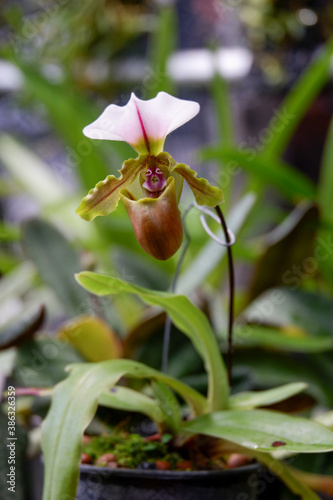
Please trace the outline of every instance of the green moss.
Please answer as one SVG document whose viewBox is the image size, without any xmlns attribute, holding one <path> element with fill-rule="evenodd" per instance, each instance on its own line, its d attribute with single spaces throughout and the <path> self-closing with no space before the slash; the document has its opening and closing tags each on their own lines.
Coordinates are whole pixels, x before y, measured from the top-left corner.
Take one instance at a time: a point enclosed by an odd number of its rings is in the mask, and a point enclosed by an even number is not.
<svg viewBox="0 0 333 500">
<path fill-rule="evenodd" d="M 83 451 L 92 457 L 94 462 L 102 455 L 106 453 L 111 453 L 115 455 L 118 466 L 126 468 L 136 468 L 144 462 L 154 462 L 157 460 L 169 461 L 172 469 L 176 468 L 178 462 L 184 459 L 177 453 L 170 453 L 168 449 L 167 444 L 159 441 L 152 441 L 148 442 L 142 437 L 137 434 L 116 433 L 118 434 L 91 438 L 91 441 L 83 446 Z"/>
</svg>

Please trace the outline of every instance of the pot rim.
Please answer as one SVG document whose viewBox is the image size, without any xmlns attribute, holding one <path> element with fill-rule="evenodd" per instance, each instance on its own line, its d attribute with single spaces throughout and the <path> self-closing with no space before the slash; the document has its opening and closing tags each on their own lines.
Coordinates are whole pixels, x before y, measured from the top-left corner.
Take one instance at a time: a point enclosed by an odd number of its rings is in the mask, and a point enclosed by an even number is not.
<svg viewBox="0 0 333 500">
<path fill-rule="evenodd" d="M 241 474 L 248 474 L 252 472 L 257 472 L 261 466 L 258 462 L 242 466 L 231 469 L 211 470 L 187 471 L 174 471 L 147 469 L 149 470 L 141 469 L 135 469 L 117 468 L 113 469 L 94 465 L 84 464 L 80 464 L 80 472 L 87 474 L 99 474 L 107 476 L 112 475 L 112 476 L 129 477 L 140 477 L 164 479 L 171 479 L 175 480 L 179 479 L 186 480 L 201 479 L 199 478 L 226 476 L 235 476 Z"/>
</svg>

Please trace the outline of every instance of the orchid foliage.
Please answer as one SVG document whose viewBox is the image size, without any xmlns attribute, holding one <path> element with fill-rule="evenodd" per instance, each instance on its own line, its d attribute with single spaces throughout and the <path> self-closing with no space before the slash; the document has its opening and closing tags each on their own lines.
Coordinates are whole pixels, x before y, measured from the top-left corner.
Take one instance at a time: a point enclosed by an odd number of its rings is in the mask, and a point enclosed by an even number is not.
<svg viewBox="0 0 333 500">
<path fill-rule="evenodd" d="M 198 103 L 176 98 L 164 92 L 160 92 L 154 99 L 145 101 L 138 99 L 133 92 L 127 105 L 122 107 L 112 104 L 108 106 L 96 121 L 84 128 L 84 134 L 91 139 L 124 141 L 128 142 L 139 154 L 138 158 L 125 161 L 120 171 L 120 178 L 110 175 L 95 186 L 81 202 L 76 212 L 84 219 L 90 221 L 97 216 L 108 215 L 116 209 L 121 199 L 131 220 L 138 242 L 147 253 L 158 259 L 165 260 L 172 256 L 180 247 L 183 235 L 182 224 L 178 205 L 182 191 L 184 178 L 191 189 L 198 204 L 213 207 L 223 202 L 223 192 L 217 187 L 212 187 L 205 178 L 197 178 L 197 173 L 184 163 L 179 164 L 167 153 L 163 151 L 165 139 L 167 135 L 197 115 L 200 109 Z"/>
<path fill-rule="evenodd" d="M 216 438 L 221 454 L 232 453 L 243 453 L 260 461 L 281 477 L 291 490 L 305 500 L 319 500 L 316 494 L 294 476 L 288 466 L 277 460 L 276 453 L 317 453 L 333 451 L 333 432 L 326 427 L 308 419 L 288 415 L 261 407 L 279 402 L 303 391 L 307 385 L 302 383 L 292 383 L 265 391 L 247 392 L 230 395 L 227 374 L 216 337 L 205 314 L 192 303 L 186 296 L 150 290 L 114 277 L 86 271 L 76 275 L 77 281 L 90 292 L 100 296 L 116 295 L 123 293 L 135 294 L 149 306 L 162 307 L 171 317 L 173 324 L 189 338 L 203 360 L 207 371 L 208 385 L 207 394 L 202 394 L 183 382 L 139 362 L 128 359 L 116 359 L 92 363 L 80 363 L 69 366 L 69 376 L 54 388 L 51 407 L 43 426 L 42 444 L 45 462 L 45 476 L 43 500 L 75 499 L 79 475 L 82 447 L 82 434 L 94 417 L 98 406 L 138 413 L 147 416 L 154 421 L 159 431 L 172 434 L 175 446 L 180 446 L 192 437 L 199 434 Z M 144 390 L 123 386 L 124 376 L 127 381 L 131 379 L 145 381 Z M 185 406 L 188 417 L 185 421 L 181 415 Z"/>
</svg>

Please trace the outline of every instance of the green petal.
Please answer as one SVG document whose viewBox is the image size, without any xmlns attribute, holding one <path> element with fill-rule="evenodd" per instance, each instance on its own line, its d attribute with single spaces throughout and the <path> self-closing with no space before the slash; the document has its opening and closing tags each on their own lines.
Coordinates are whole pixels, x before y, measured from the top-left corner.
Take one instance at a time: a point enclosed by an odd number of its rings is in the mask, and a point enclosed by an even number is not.
<svg viewBox="0 0 333 500">
<path fill-rule="evenodd" d="M 173 167 L 172 172 L 176 172 L 180 174 L 185 180 L 188 184 L 192 191 L 195 197 L 196 201 L 198 205 L 205 205 L 211 207 L 221 204 L 224 200 L 223 192 L 220 188 L 211 186 L 208 181 L 204 178 L 198 178 L 196 173 L 193 169 L 192 171 L 188 165 L 181 163 L 183 164 L 177 164 Z"/>
<path fill-rule="evenodd" d="M 130 159 L 124 162 L 122 167 L 119 171 L 121 175 L 118 179 L 113 175 L 107 176 L 105 180 L 101 181 L 91 190 L 89 192 L 87 196 L 83 198 L 79 206 L 76 211 L 77 214 L 85 220 L 90 221 L 97 216 L 107 215 L 114 211 L 117 208 L 120 197 L 119 191 L 129 186 L 135 179 L 140 172 L 145 168 L 147 155 L 141 155 L 136 159 Z"/>
</svg>

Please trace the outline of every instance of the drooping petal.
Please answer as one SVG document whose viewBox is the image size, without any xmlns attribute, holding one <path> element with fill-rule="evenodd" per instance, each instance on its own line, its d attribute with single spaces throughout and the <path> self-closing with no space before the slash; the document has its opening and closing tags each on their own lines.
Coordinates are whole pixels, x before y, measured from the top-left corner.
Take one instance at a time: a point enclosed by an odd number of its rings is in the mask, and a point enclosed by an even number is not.
<svg viewBox="0 0 333 500">
<path fill-rule="evenodd" d="M 91 190 L 89 192 L 87 196 L 83 198 L 76 212 L 80 216 L 85 220 L 90 221 L 96 217 L 96 216 L 107 215 L 114 211 L 117 208 L 120 197 L 119 191 L 129 186 L 143 169 L 146 168 L 146 161 L 147 155 L 140 155 L 136 160 L 130 159 L 124 162 L 122 167 L 119 171 L 121 175 L 118 179 L 113 175 L 107 176 L 105 180 L 101 181 Z"/>
<path fill-rule="evenodd" d="M 197 173 L 193 170 L 191 170 L 189 166 L 185 164 L 177 164 L 172 168 L 171 173 L 178 172 L 185 180 L 188 184 L 192 191 L 195 197 L 196 201 L 198 205 L 205 205 L 210 207 L 214 207 L 222 203 L 224 199 L 223 192 L 220 188 L 211 186 L 208 181 L 204 178 L 198 178 Z"/>
<path fill-rule="evenodd" d="M 145 101 L 137 98 L 133 92 L 129 101 L 126 105 L 121 107 L 113 104 L 107 107 L 99 118 L 91 124 L 84 128 L 83 132 L 88 137 L 94 139 L 125 141 L 140 153 L 147 153 L 156 155 L 163 150 L 164 141 L 167 135 L 194 117 L 199 112 L 200 108 L 199 104 L 193 101 L 184 100 L 176 98 L 164 92 L 159 92 L 155 98 Z"/>
<path fill-rule="evenodd" d="M 181 217 L 177 204 L 175 188 L 175 182 L 173 177 L 169 177 L 167 181 L 167 186 L 162 195 L 157 198 L 144 198 L 137 200 L 132 199 L 128 190 L 122 190 L 120 195 L 129 216 L 137 239 L 141 247 L 150 255 L 159 260 L 165 260 L 171 257 L 179 248 L 182 242 L 183 232 Z"/>
</svg>

